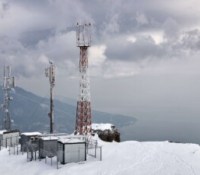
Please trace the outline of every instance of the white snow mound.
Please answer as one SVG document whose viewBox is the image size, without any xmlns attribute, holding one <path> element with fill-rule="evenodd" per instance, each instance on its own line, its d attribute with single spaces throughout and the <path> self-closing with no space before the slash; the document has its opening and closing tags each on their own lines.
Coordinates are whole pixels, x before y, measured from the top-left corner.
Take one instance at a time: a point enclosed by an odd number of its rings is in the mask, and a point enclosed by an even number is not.
<svg viewBox="0 0 200 175">
<path fill-rule="evenodd" d="M 100 131 L 108 130 L 112 130 L 114 127 L 114 125 L 109 123 L 92 123 L 92 129 L 95 130 L 102 130 Z"/>
</svg>

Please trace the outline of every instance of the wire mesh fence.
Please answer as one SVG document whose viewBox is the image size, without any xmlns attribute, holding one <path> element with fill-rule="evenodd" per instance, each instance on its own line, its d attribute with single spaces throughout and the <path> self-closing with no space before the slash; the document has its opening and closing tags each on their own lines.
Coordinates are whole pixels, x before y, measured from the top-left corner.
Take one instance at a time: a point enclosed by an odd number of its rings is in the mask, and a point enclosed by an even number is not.
<svg viewBox="0 0 200 175">
<path fill-rule="evenodd" d="M 98 145 L 98 141 L 96 140 L 90 140 L 87 145 L 87 155 L 98 159 L 101 161 L 102 159 L 102 147 Z"/>
</svg>

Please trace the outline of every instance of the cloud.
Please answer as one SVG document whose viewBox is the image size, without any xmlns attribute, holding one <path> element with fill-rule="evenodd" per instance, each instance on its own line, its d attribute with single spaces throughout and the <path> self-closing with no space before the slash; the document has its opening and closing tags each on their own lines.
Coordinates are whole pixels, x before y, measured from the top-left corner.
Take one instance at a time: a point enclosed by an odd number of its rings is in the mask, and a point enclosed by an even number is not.
<svg viewBox="0 0 200 175">
<path fill-rule="evenodd" d="M 165 51 L 161 45 L 157 45 L 152 37 L 148 35 L 149 36 L 142 36 L 136 37 L 136 41 L 134 42 L 130 42 L 124 37 L 115 38 L 109 41 L 108 40 L 107 46 L 106 53 L 105 53 L 108 59 L 111 59 L 125 61 L 132 61 L 136 62 L 144 59 L 153 58 L 159 58 L 164 57 L 165 53 Z"/>
<path fill-rule="evenodd" d="M 92 66 L 99 66 L 106 60 L 106 56 L 103 54 L 105 54 L 106 46 L 104 45 L 96 45 L 89 48 L 89 65 Z"/>
<path fill-rule="evenodd" d="M 180 42 L 181 46 L 185 49 L 189 49 L 194 51 L 197 52 L 199 51 L 200 47 L 200 30 L 198 29 L 193 29 L 195 30 L 188 31 L 183 33 L 180 38 Z"/>
<path fill-rule="evenodd" d="M 46 28 L 47 25 L 49 20 L 41 13 L 37 11 L 33 11 L 26 8 L 17 4 L 7 3 L 7 9 L 3 11 L 3 16 L 0 22 L 0 27 L 1 25 L 0 31 L 0 35 L 4 35 L 12 37 L 18 38 L 21 33 L 31 30 L 35 30 L 39 29 Z"/>
<path fill-rule="evenodd" d="M 41 61 L 41 58 L 39 53 L 32 50 L 28 50 L 18 41 L 8 37 L 0 37 L 0 62 L 1 65 L 5 65 L 8 64 L 12 66 L 13 71 L 14 71 L 16 76 L 24 76 L 26 77 L 37 76 L 41 71 L 45 65 L 46 63 L 43 61 Z"/>
<path fill-rule="evenodd" d="M 55 35 L 55 31 L 52 29 L 46 29 L 44 30 L 36 30 L 23 32 L 19 37 L 19 41 L 23 44 L 23 46 L 28 48 L 29 47 L 34 47 L 41 41 L 45 41 L 49 39 L 51 37 Z"/>
<path fill-rule="evenodd" d="M 179 26 L 175 20 L 171 18 L 170 18 L 166 19 L 166 20 L 163 25 L 165 36 L 168 40 L 170 39 L 175 40 L 173 39 L 177 39 L 177 35 L 179 34 Z"/>
<path fill-rule="evenodd" d="M 138 12 L 137 14 L 136 12 L 136 20 L 139 24 L 144 25 L 144 24 L 148 24 L 149 22 L 146 16 L 145 15 Z"/>
<path fill-rule="evenodd" d="M 80 2 L 64 1 L 65 0 L 55 1 L 45 0 L 41 2 L 39 1 L 30 1 L 18 0 L 14 1 L 10 0 L 0 4 L 1 14 L 0 27 L 0 37 L 1 39 L 0 44 L 1 48 L 0 49 L 1 63 L 10 64 L 12 65 L 16 75 L 28 77 L 31 76 L 37 76 L 45 66 L 45 62 L 40 62 L 41 57 L 44 56 L 53 59 L 58 66 L 59 67 L 67 69 L 69 74 L 72 74 L 74 67 L 72 66 L 78 59 L 78 50 L 75 43 L 75 36 L 74 28 L 76 21 L 90 18 L 82 8 Z"/>
<path fill-rule="evenodd" d="M 105 62 L 103 66 L 104 70 L 102 73 L 102 77 L 107 78 L 111 78 L 120 77 L 118 78 L 122 77 L 126 77 L 133 76 L 139 74 L 141 69 L 140 68 L 138 65 L 139 64 L 134 63 L 119 61 L 111 62 L 113 61 L 109 61 Z"/>
<path fill-rule="evenodd" d="M 112 0 L 104 1 L 99 0 L 92 2 L 88 0 L 84 1 L 77 0 L 73 1 L 67 0 L 46 0 L 42 1 L 36 0 L 4 0 L 0 2 L 0 39 L 0 63 L 12 64 L 17 75 L 26 77 L 35 76 L 42 72 L 46 64 L 45 58 L 53 59 L 58 68 L 65 70 L 68 75 L 72 75 L 76 74 L 78 68 L 79 50 L 75 44 L 75 25 L 77 21 L 82 22 L 87 22 L 89 21 L 93 23 L 93 45 L 90 49 L 91 67 L 94 76 L 109 75 L 112 69 L 116 76 L 133 75 L 140 70 L 151 65 L 152 62 L 176 58 L 182 60 L 188 58 L 191 52 L 195 57 L 199 56 L 199 36 L 200 16 L 198 7 L 200 4 L 197 0 L 183 2 L 179 1 L 174 2 L 173 0 L 162 2 L 158 0 L 147 1 L 131 0 L 125 2 Z M 116 71 L 114 66 L 121 66 L 121 69 Z M 135 71 L 130 70 L 135 69 Z"/>
</svg>

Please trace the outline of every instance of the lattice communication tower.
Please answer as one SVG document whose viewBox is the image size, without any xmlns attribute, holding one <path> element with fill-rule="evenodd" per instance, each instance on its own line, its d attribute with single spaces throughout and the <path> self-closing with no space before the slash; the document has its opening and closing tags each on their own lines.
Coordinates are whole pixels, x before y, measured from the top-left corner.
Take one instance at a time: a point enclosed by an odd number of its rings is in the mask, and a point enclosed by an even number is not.
<svg viewBox="0 0 200 175">
<path fill-rule="evenodd" d="M 91 111 L 91 104 L 90 89 L 90 85 L 88 73 L 88 47 L 90 47 L 91 41 L 91 25 L 90 23 L 86 24 L 77 24 L 76 39 L 77 45 L 80 49 L 79 69 L 80 76 L 80 80 L 79 97 L 77 102 L 76 117 L 75 133 L 78 134 L 82 135 L 86 135 L 91 133 L 91 122 L 92 124 L 91 118 L 92 120 Z"/>
<path fill-rule="evenodd" d="M 4 93 L 4 100 L 2 105 L 1 106 L 1 107 L 3 111 L 3 129 L 4 129 L 8 131 L 12 130 L 11 129 L 11 118 L 9 110 L 10 101 L 13 100 L 13 97 L 10 96 L 10 92 L 15 86 L 15 78 L 11 76 L 11 67 L 9 66 L 4 66 L 3 77 L 3 84 L 2 88 Z"/>
</svg>

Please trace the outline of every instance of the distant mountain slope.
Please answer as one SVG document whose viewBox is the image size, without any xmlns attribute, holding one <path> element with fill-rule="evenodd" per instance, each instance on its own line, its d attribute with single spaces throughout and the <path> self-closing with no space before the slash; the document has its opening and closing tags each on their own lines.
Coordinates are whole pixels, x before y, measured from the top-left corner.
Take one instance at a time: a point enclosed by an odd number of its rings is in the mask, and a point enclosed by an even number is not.
<svg viewBox="0 0 200 175">
<path fill-rule="evenodd" d="M 48 116 L 49 108 L 49 99 L 47 98 L 40 97 L 19 87 L 15 87 L 15 92 L 12 93 L 13 99 L 10 106 L 11 116 L 14 121 L 13 123 L 13 127 L 21 130 L 22 131 L 44 131 L 49 132 L 49 120 Z M 75 124 L 75 117 L 76 107 L 72 105 L 61 102 L 62 101 L 55 100 L 55 125 L 56 131 L 61 132 L 65 132 L 69 133 L 73 132 Z M 110 114 L 102 112 L 96 111 L 92 112 L 93 117 L 93 121 L 98 123 L 103 122 L 111 122 L 119 128 L 128 125 L 128 124 L 136 122 L 136 118 L 126 116 Z M 0 103 L 4 102 L 3 101 L 3 94 L 1 86 L 0 89 Z M 2 123 L 2 111 L 0 117 Z"/>
</svg>

